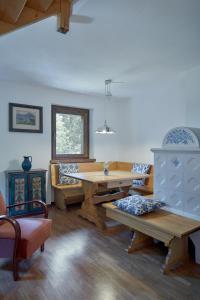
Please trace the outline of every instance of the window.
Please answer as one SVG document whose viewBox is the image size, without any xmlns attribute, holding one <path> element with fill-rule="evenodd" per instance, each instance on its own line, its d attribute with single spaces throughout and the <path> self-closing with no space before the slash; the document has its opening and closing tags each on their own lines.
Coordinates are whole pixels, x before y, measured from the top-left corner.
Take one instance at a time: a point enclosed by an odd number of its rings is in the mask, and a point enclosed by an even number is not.
<svg viewBox="0 0 200 300">
<path fill-rule="evenodd" d="M 89 159 L 89 110 L 85 109 L 52 105 L 52 158 L 58 160 L 68 160 Z"/>
</svg>

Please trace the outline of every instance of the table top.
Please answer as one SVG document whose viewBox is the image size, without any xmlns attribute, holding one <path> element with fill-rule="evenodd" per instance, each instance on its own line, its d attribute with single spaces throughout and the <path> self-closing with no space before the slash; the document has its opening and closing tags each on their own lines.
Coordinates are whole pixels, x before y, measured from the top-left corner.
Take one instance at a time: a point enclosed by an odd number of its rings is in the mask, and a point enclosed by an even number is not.
<svg viewBox="0 0 200 300">
<path fill-rule="evenodd" d="M 124 171 L 109 171 L 109 175 L 104 175 L 104 172 L 102 171 L 98 171 L 92 172 L 94 171 L 90 172 L 84 172 L 67 174 L 67 176 L 84 181 L 95 183 L 103 183 L 121 180 L 130 180 L 147 178 L 150 176 L 147 174 L 143 174 L 135 173 Z"/>
<path fill-rule="evenodd" d="M 177 237 L 181 237 L 184 235 L 188 234 L 197 230 L 200 229 L 200 221 L 195 220 L 179 215 L 166 211 L 162 209 L 159 209 L 154 212 L 153 212 L 139 216 L 132 215 L 128 213 L 118 209 L 116 206 L 111 203 L 105 203 L 104 202 L 103 207 L 109 210 L 113 210 L 118 212 L 120 214 L 128 216 L 134 221 L 139 221 L 145 225 L 156 228 L 163 231 L 171 234 Z M 147 198 L 151 198 L 148 195 Z"/>
</svg>

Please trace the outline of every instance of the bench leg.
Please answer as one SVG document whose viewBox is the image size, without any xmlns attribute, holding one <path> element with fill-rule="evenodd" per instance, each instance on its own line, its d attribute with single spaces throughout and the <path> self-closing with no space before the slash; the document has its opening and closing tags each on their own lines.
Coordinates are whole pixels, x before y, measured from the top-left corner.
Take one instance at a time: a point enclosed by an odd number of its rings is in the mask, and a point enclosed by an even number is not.
<svg viewBox="0 0 200 300">
<path fill-rule="evenodd" d="M 65 195 L 63 191 L 61 190 L 55 189 L 55 203 L 56 207 L 62 210 L 65 210 L 66 208 L 65 199 Z"/>
<path fill-rule="evenodd" d="M 130 246 L 128 248 L 128 253 L 131 253 L 137 250 L 139 250 L 145 247 L 153 244 L 153 238 L 146 235 L 138 231 L 134 231 L 133 237 L 132 237 Z"/>
<path fill-rule="evenodd" d="M 185 237 L 172 239 L 170 243 L 169 242 L 169 247 L 167 256 L 165 260 L 165 262 L 162 268 L 162 272 L 165 274 L 167 274 L 170 270 L 175 269 L 185 262 L 186 262 L 189 260 L 188 249 L 188 238 L 187 236 Z"/>
</svg>

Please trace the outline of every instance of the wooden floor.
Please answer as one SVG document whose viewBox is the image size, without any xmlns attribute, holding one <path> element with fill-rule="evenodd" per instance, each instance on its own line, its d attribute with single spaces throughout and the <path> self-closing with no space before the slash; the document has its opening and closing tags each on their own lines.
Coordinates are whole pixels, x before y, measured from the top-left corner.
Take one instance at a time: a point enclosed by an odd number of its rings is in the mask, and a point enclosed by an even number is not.
<svg viewBox="0 0 200 300">
<path fill-rule="evenodd" d="M 20 270 L 21 280 L 14 283 L 10 269 L 10 261 L 1 259 L 0 262 L 0 300 L 7 299 L 23 300 L 27 299 L 48 300 L 58 300 L 62 299 L 73 300 L 154 300 L 160 299 L 164 300 L 168 299 L 173 300 L 200 300 L 200 267 L 196 265 L 190 265 L 188 269 L 182 268 L 177 272 L 172 272 L 167 276 L 161 274 L 160 267 L 164 259 L 164 250 L 159 245 L 133 254 L 128 254 L 124 251 L 128 244 L 129 238 L 129 232 L 124 232 L 116 235 L 106 236 L 97 231 L 93 225 L 77 216 L 75 209 L 71 208 L 70 211 L 60 211 L 53 207 L 50 211 L 50 216 L 53 220 L 53 232 L 52 236 L 46 243 L 45 253 L 36 252 L 34 256 L 29 260 L 20 264 Z"/>
</svg>

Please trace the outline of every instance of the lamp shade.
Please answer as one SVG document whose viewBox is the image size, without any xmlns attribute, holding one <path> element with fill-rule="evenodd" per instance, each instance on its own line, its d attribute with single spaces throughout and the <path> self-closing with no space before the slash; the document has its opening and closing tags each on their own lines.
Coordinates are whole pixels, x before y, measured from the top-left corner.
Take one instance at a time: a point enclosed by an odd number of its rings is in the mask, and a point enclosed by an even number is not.
<svg viewBox="0 0 200 300">
<path fill-rule="evenodd" d="M 108 126 L 106 121 L 105 119 L 104 125 L 101 127 L 97 128 L 96 133 L 99 134 L 114 134 L 116 133 L 112 128 Z"/>
<path fill-rule="evenodd" d="M 114 134 L 116 133 L 112 128 L 107 125 L 107 121 L 105 119 L 104 125 L 101 127 L 97 128 L 97 130 L 95 132 L 98 134 Z M 106 99 L 108 99 L 112 96 L 111 89 L 111 85 L 112 81 L 111 79 L 107 79 L 106 81 L 105 79 L 105 95 Z"/>
</svg>

